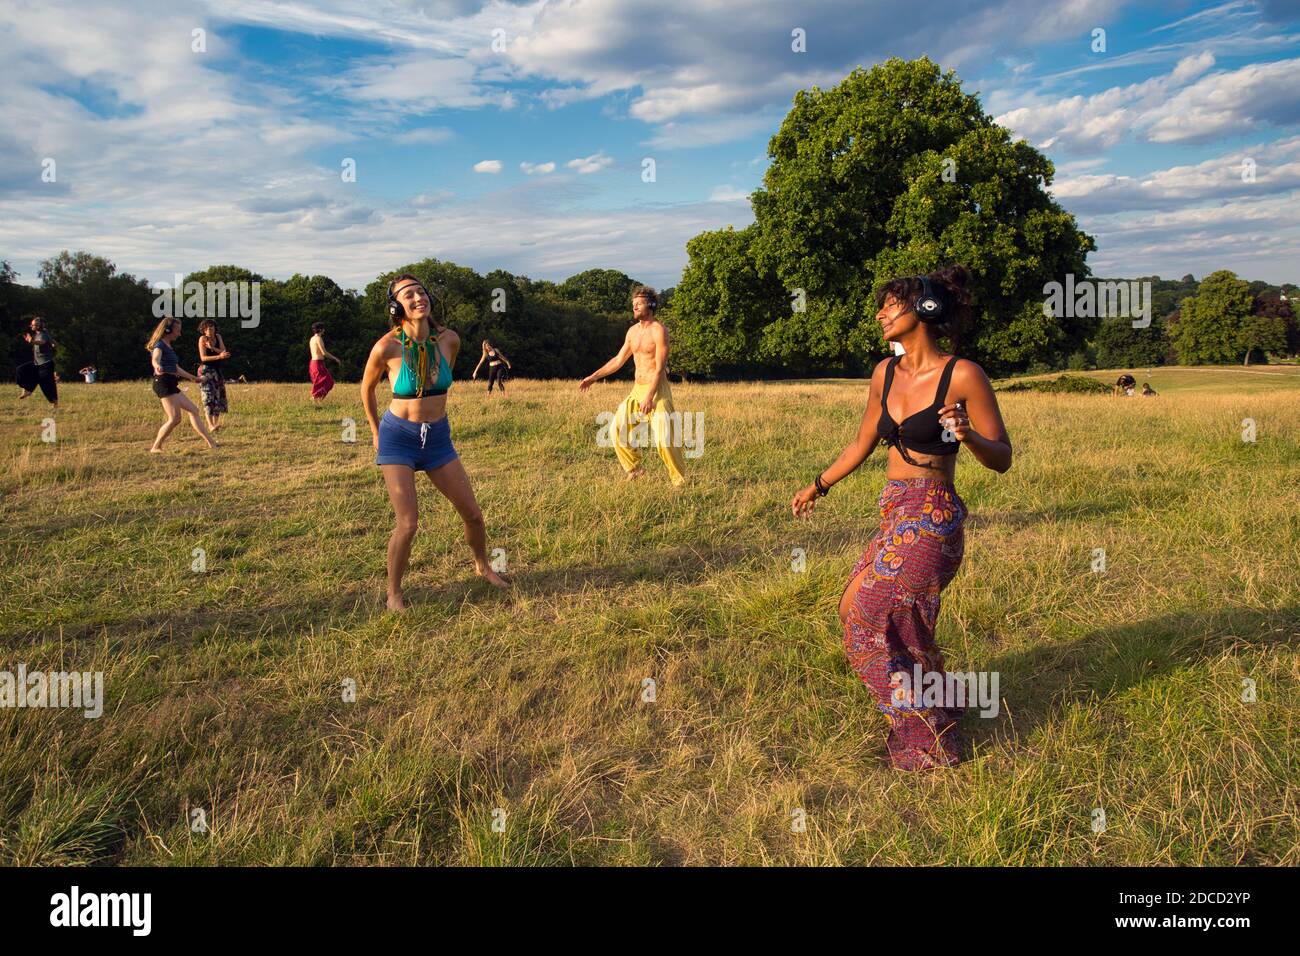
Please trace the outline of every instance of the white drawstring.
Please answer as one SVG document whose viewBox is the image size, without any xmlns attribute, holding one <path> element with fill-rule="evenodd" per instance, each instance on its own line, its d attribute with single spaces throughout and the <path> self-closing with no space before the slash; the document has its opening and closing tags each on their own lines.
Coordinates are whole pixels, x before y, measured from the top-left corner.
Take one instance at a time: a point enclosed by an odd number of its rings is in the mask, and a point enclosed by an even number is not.
<svg viewBox="0 0 1300 956">
<path fill-rule="evenodd" d="M 421 441 L 421 446 L 424 450 L 429 423 L 427 422 L 423 422 L 420 427 Z"/>
</svg>

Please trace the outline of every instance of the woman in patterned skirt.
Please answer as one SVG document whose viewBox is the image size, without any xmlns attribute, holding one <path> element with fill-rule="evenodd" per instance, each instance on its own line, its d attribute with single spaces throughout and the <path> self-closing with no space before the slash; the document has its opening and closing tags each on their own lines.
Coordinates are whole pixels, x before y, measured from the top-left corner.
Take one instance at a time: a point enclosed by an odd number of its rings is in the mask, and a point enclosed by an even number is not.
<svg viewBox="0 0 1300 956">
<path fill-rule="evenodd" d="M 954 578 L 964 553 L 963 525 L 968 511 L 954 487 L 956 452 L 964 445 L 983 466 L 1001 473 L 1011 468 L 1012 449 L 991 385 L 978 364 L 946 353 L 939 346 L 940 335 L 955 342 L 970 308 L 969 272 L 958 264 L 924 276 L 892 279 L 876 297 L 883 339 L 902 345 L 905 352 L 875 366 L 859 435 L 812 484 L 795 495 L 791 507 L 796 517 L 806 517 L 829 488 L 859 467 L 881 442 L 890 446 L 885 483 L 879 498 L 880 528 L 855 567 L 838 606 L 849 664 L 875 696 L 891 727 L 886 743 L 891 764 L 902 771 L 956 765 L 961 757 L 957 724 L 965 702 L 945 692 L 938 701 L 920 686 L 952 689 L 934 634 L 941 590 Z"/>
</svg>

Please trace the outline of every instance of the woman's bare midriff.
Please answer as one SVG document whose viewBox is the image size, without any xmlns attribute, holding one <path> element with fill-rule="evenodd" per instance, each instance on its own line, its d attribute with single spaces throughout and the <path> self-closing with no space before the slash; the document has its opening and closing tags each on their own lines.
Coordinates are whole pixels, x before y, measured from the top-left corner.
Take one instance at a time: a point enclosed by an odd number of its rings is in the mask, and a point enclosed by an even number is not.
<svg viewBox="0 0 1300 956">
<path fill-rule="evenodd" d="M 446 415 L 446 395 L 441 395 L 414 399 L 405 399 L 395 398 L 391 401 L 389 409 L 395 417 L 414 422 L 436 422 Z"/>
<path fill-rule="evenodd" d="M 889 446 L 886 479 L 937 478 L 953 481 L 955 475 L 956 455 L 928 456 L 910 449 L 908 453 L 915 461 L 932 464 L 936 467 L 915 467 L 904 460 L 896 447 Z"/>
</svg>

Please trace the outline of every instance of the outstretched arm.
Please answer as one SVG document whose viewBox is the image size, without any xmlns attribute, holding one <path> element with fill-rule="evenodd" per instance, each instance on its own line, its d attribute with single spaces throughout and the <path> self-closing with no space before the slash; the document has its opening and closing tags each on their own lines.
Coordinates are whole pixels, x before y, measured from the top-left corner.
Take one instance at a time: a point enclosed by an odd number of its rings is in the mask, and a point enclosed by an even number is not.
<svg viewBox="0 0 1300 956">
<path fill-rule="evenodd" d="M 622 346 L 617 354 L 608 362 L 595 372 L 580 381 L 579 390 L 585 390 L 593 383 L 617 371 L 625 365 L 632 352 L 630 341 L 630 328 Z"/>
<path fill-rule="evenodd" d="M 886 362 L 882 361 L 876 365 L 869 388 L 868 402 L 857 433 L 853 441 L 846 445 L 832 465 L 820 473 L 821 482 L 824 488 L 829 488 L 861 466 L 879 444 L 879 434 L 877 428 L 881 413 L 880 399 Z M 820 494 L 815 483 L 796 493 L 791 505 L 793 514 L 797 517 L 804 517 L 811 513 Z"/>
</svg>

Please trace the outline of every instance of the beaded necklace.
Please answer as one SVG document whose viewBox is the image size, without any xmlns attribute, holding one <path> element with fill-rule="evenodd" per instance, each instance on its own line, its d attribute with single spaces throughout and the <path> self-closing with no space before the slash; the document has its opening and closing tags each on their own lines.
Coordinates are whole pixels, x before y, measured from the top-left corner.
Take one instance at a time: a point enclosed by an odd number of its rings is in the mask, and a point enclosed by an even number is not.
<svg viewBox="0 0 1300 956">
<path fill-rule="evenodd" d="M 432 335 L 428 336 L 422 343 L 411 338 L 412 351 L 416 358 L 416 366 L 412 367 L 407 358 L 407 338 L 403 330 L 399 328 L 399 339 L 402 345 L 402 356 L 403 364 L 418 383 L 416 397 L 422 397 L 426 382 L 430 361 L 430 354 L 436 346 Z"/>
</svg>

